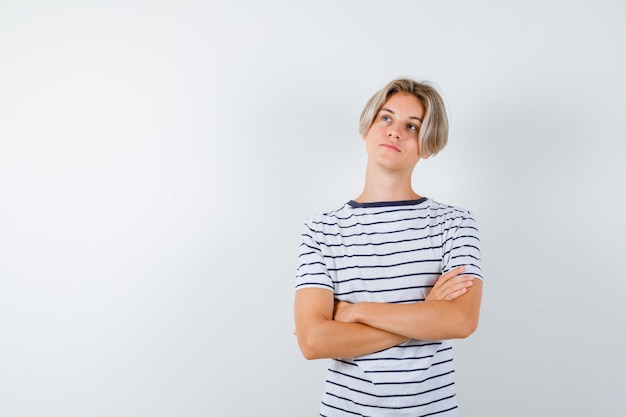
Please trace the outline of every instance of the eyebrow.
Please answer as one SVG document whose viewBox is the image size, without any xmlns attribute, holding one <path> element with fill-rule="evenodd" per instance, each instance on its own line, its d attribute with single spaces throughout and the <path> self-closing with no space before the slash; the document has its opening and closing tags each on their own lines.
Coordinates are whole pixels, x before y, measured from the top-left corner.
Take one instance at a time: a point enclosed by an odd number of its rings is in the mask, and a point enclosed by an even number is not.
<svg viewBox="0 0 626 417">
<path fill-rule="evenodd" d="M 395 115 L 395 112 L 387 108 L 381 108 L 380 111 L 385 111 Z M 424 121 L 420 118 L 415 116 L 411 116 L 408 118 L 417 120 L 421 122 L 423 122 Z"/>
</svg>

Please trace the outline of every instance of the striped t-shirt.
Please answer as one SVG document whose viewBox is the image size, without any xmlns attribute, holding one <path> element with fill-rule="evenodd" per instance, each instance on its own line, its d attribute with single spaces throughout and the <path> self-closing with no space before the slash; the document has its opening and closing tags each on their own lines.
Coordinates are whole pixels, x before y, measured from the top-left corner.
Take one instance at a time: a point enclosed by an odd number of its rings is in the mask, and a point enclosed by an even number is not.
<svg viewBox="0 0 626 417">
<path fill-rule="evenodd" d="M 335 299 L 351 302 L 411 303 L 424 301 L 429 290 L 441 274 L 457 266 L 465 265 L 466 273 L 482 279 L 478 230 L 472 214 L 466 210 L 438 203 L 428 198 L 415 200 L 374 203 L 348 202 L 337 210 L 312 217 L 306 221 L 301 243 L 296 288 L 325 288 L 333 291 Z M 458 416 L 454 379 L 454 368 L 451 341 L 430 341 L 410 340 L 382 351 L 354 358 L 333 359 L 329 367 L 320 412 L 320 416 Z"/>
</svg>

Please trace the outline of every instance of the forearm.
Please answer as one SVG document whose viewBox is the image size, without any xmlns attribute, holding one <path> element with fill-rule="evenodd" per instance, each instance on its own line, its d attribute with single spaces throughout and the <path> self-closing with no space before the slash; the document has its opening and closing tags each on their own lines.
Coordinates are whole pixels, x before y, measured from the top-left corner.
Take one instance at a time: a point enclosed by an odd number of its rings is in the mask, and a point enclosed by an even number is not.
<svg viewBox="0 0 626 417">
<path fill-rule="evenodd" d="M 294 314 L 296 329 L 296 334 L 301 351 L 306 359 L 333 358 L 347 358 L 360 356 L 379 351 L 404 342 L 408 338 L 361 323 L 347 322 L 339 320 L 334 320 L 334 312 L 335 302 L 332 292 L 325 289 L 313 288 L 307 288 L 296 291 Z"/>
<path fill-rule="evenodd" d="M 378 303 L 360 303 L 355 306 L 355 321 L 364 324 L 386 331 L 398 334 L 408 338 L 424 340 L 439 340 L 466 337 L 473 332 L 473 326 L 470 320 L 457 309 L 453 308 L 452 301 L 429 301 L 406 305 Z"/>
<path fill-rule="evenodd" d="M 482 283 L 479 279 L 465 294 L 453 300 L 434 300 L 408 304 L 364 303 L 357 303 L 349 307 L 346 321 L 364 324 L 409 338 L 424 340 L 437 340 L 467 337 L 474 332 L 478 324 L 481 297 L 482 293 Z"/>
<path fill-rule="evenodd" d="M 323 319 L 313 325 L 307 326 L 301 330 L 296 331 L 300 348 L 304 356 L 308 359 L 333 358 L 343 358 L 356 357 L 386 349 L 406 341 L 408 338 L 361 323 L 345 323 Z"/>
</svg>

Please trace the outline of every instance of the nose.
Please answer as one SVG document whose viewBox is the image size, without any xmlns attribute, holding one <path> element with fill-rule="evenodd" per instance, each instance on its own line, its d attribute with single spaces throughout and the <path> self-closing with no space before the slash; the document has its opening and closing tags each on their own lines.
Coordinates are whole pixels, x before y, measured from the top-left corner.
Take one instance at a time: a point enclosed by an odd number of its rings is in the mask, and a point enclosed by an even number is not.
<svg viewBox="0 0 626 417">
<path fill-rule="evenodd" d="M 392 139 L 400 140 L 401 139 L 400 134 L 396 126 L 394 125 L 393 125 L 389 127 L 388 133 L 388 137 Z"/>
</svg>

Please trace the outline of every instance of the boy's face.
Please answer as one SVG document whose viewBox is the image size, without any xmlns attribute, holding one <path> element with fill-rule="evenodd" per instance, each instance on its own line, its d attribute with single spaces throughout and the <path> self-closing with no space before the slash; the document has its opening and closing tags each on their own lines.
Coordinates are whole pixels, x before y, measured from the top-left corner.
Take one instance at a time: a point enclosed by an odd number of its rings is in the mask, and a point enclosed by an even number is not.
<svg viewBox="0 0 626 417">
<path fill-rule="evenodd" d="M 389 97 L 376 116 L 368 132 L 363 138 L 366 143 L 366 148 L 370 162 L 374 162 L 388 170 L 411 173 L 420 158 L 418 142 L 419 132 L 424 116 L 425 111 L 421 101 L 411 94 L 400 92 Z"/>
</svg>

